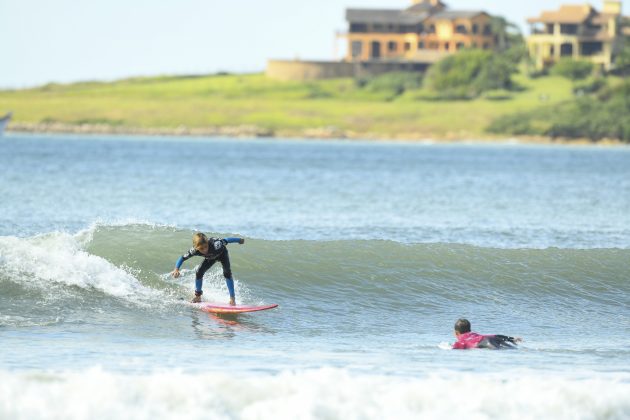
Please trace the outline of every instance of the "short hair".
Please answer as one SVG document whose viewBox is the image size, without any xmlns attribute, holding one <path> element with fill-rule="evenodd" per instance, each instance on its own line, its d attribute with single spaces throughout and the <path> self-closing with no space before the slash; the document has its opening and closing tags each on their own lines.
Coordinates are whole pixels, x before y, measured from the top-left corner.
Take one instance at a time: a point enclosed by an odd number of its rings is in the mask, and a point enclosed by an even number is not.
<svg viewBox="0 0 630 420">
<path fill-rule="evenodd" d="M 455 331 L 461 334 L 467 333 L 471 331 L 471 324 L 467 319 L 461 318 L 456 322 L 454 327 Z"/>
<path fill-rule="evenodd" d="M 198 248 L 200 245 L 204 245 L 208 243 L 208 239 L 206 235 L 198 232 L 194 234 L 192 239 L 194 248 Z"/>
</svg>

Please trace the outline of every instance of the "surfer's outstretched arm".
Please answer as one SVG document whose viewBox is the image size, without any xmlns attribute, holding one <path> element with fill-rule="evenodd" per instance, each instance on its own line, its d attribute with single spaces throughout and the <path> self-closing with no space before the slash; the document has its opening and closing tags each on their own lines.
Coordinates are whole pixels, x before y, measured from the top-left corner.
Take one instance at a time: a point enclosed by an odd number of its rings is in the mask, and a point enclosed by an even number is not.
<svg viewBox="0 0 630 420">
<path fill-rule="evenodd" d="M 502 335 L 494 335 L 490 341 L 491 345 L 490 347 L 497 349 L 508 348 L 516 348 L 517 343 L 521 342 L 523 340 L 518 337 L 513 337 Z"/>
<path fill-rule="evenodd" d="M 245 240 L 243 238 L 233 237 L 229 237 L 223 239 L 224 244 L 236 243 L 243 244 Z"/>
<path fill-rule="evenodd" d="M 497 338 L 503 341 L 509 342 L 513 344 L 518 344 L 518 343 L 523 341 L 522 338 L 518 337 L 513 337 L 502 335 L 496 335 Z"/>
<path fill-rule="evenodd" d="M 184 261 L 185 261 L 193 256 L 198 255 L 200 255 L 199 251 L 193 248 L 192 248 L 187 252 L 179 257 L 175 265 L 175 269 L 172 271 L 171 275 L 176 278 L 180 275 L 179 269 L 180 269 Z"/>
</svg>

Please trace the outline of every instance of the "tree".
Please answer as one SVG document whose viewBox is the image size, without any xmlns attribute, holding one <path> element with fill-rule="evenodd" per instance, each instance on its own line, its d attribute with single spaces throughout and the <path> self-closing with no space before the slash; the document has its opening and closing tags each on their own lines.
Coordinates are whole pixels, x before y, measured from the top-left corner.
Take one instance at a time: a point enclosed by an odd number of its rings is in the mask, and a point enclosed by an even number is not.
<svg viewBox="0 0 630 420">
<path fill-rule="evenodd" d="M 630 39 L 626 39 L 624 46 L 621 52 L 617 56 L 615 62 L 615 71 L 621 75 L 626 76 L 630 75 Z"/>
<path fill-rule="evenodd" d="M 499 51 L 505 51 L 513 47 L 524 44 L 524 39 L 519 27 L 515 24 L 500 16 L 493 16 L 490 23 L 492 32 L 494 35 L 497 45 Z"/>
<path fill-rule="evenodd" d="M 427 73 L 425 80 L 425 86 L 437 93 L 439 97 L 444 99 L 453 98 L 468 99 L 477 97 L 484 92 L 497 89 L 511 89 L 515 86 L 510 76 L 517 71 L 515 62 L 510 61 L 505 55 L 483 50 L 467 50 L 447 57 L 432 66 Z"/>
</svg>

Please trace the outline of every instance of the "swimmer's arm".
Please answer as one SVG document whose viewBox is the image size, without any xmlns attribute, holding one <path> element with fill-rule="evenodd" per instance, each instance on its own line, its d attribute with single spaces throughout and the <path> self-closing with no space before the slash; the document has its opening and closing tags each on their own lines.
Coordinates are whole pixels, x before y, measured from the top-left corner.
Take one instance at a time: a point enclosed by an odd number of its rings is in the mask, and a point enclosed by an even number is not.
<svg viewBox="0 0 630 420">
<path fill-rule="evenodd" d="M 501 340 L 510 342 L 514 344 L 515 344 L 519 343 L 523 341 L 522 338 L 518 337 L 513 337 L 502 335 L 496 335 L 495 337 Z"/>
</svg>

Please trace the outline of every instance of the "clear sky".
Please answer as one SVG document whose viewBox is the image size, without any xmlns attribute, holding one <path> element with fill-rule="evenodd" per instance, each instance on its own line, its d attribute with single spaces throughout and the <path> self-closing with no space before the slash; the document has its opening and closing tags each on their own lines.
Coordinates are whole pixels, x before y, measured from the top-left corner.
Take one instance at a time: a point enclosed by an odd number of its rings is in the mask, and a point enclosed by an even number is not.
<svg viewBox="0 0 630 420">
<path fill-rule="evenodd" d="M 341 57 L 344 43 L 335 41 L 335 33 L 346 29 L 344 16 L 346 7 L 385 8 L 405 8 L 411 0 L 103 0 L 0 0 L 0 38 L 3 49 L 0 61 L 0 88 L 26 87 L 51 82 L 63 82 L 83 80 L 107 80 L 137 75 L 192 74 L 221 71 L 240 72 L 263 71 L 268 58 L 332 59 Z M 583 3 L 583 0 L 444 0 L 451 8 L 466 10 L 484 10 L 492 14 L 502 15 L 526 28 L 525 19 L 539 14 L 541 10 L 557 8 L 560 4 Z M 624 13 L 630 15 L 630 0 L 625 0 Z M 592 0 L 590 4 L 601 9 L 602 0 Z"/>
</svg>

